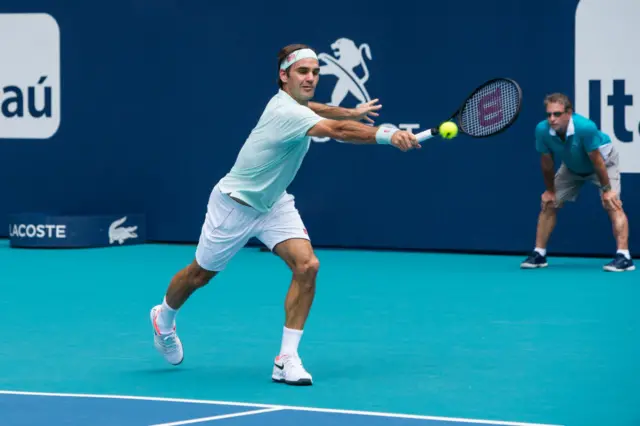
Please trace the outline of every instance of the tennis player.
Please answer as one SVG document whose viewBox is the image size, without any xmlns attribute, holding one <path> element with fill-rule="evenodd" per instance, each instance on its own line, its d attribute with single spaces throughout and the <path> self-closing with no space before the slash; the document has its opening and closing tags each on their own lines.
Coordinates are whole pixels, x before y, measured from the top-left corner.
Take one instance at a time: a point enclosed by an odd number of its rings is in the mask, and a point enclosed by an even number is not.
<svg viewBox="0 0 640 426">
<path fill-rule="evenodd" d="M 315 293 L 319 262 L 311 245 L 309 236 L 292 197 L 286 190 L 294 178 L 310 146 L 310 137 L 327 137 L 349 143 L 391 145 L 403 151 L 421 147 L 412 133 L 389 127 L 376 127 L 359 122 L 365 120 L 370 122 L 380 108 L 376 100 L 351 109 L 310 102 L 319 79 L 319 63 L 315 52 L 306 45 L 295 44 L 284 47 L 278 54 L 279 89 L 266 106 L 257 124 L 244 143 L 233 167 L 214 187 L 209 197 L 207 210 L 193 262 L 174 276 L 170 282 L 162 303 L 152 308 L 150 314 L 154 335 L 154 346 L 169 363 L 176 365 L 183 361 L 183 346 L 176 332 L 176 314 L 193 292 L 202 287 L 225 268 L 234 255 L 253 237 L 257 238 L 284 261 L 292 271 L 292 280 L 284 303 L 285 317 L 280 350 L 274 361 L 272 376 L 273 381 L 294 385 L 312 385 L 312 377 L 304 368 L 298 352 L 298 348 Z"/>
<path fill-rule="evenodd" d="M 605 271 L 631 271 L 635 269 L 628 247 L 628 219 L 623 209 L 620 197 L 621 183 L 619 168 L 619 156 L 608 135 L 599 130 L 594 122 L 574 112 L 572 104 L 566 94 L 554 93 L 546 97 L 544 101 L 547 118 L 538 124 L 535 131 L 536 149 L 541 155 L 541 167 L 546 189 L 541 197 L 541 209 L 538 219 L 535 248 L 531 255 L 521 264 L 521 268 L 539 268 L 548 266 L 546 249 L 549 238 L 556 224 L 557 211 L 566 201 L 575 201 L 584 183 L 591 182 L 599 188 L 602 204 L 609 216 L 613 226 L 613 232 L 617 245 L 617 251 L 614 259 L 603 267 Z M 555 164 L 554 158 L 562 162 L 554 176 Z"/>
</svg>

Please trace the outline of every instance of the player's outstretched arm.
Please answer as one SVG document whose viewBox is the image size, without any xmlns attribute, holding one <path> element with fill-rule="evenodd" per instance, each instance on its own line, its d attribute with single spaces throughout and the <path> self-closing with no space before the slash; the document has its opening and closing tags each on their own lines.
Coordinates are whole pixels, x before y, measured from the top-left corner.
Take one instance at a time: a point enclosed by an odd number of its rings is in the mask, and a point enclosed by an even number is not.
<svg viewBox="0 0 640 426">
<path fill-rule="evenodd" d="M 389 144 L 394 146 L 403 151 L 421 147 L 415 135 L 409 132 L 389 127 L 375 127 L 367 125 L 354 121 L 339 121 L 327 119 L 320 121 L 307 131 L 307 135 L 315 137 L 327 137 L 349 143 L 360 144 Z"/>
<path fill-rule="evenodd" d="M 377 105 L 378 99 L 373 100 L 359 105 L 355 108 L 345 108 L 337 106 L 332 106 L 314 102 L 308 102 L 308 107 L 321 117 L 336 120 L 351 120 L 360 121 L 364 120 L 373 125 L 374 121 L 371 117 L 376 117 L 380 115 L 375 111 L 377 111 L 382 108 L 382 105 Z"/>
<path fill-rule="evenodd" d="M 310 109 L 320 116 L 324 118 L 336 120 L 344 120 L 352 118 L 354 110 L 338 106 L 332 106 L 320 103 L 309 101 L 307 105 Z"/>
</svg>

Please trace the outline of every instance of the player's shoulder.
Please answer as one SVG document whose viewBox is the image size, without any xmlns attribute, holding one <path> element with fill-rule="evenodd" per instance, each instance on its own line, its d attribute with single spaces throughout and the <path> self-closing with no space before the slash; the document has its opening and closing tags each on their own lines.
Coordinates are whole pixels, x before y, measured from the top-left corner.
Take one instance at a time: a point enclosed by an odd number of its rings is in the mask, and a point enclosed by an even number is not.
<svg viewBox="0 0 640 426">
<path fill-rule="evenodd" d="M 572 118 L 574 125 L 575 131 L 577 134 L 592 133 L 597 132 L 598 128 L 594 122 L 588 118 L 580 114 L 572 113 Z"/>
<path fill-rule="evenodd" d="M 535 132 L 536 136 L 538 137 L 542 137 L 548 134 L 549 134 L 549 130 L 550 128 L 549 124 L 546 120 L 542 120 L 536 125 Z"/>
<path fill-rule="evenodd" d="M 286 98 L 282 97 L 282 90 L 280 90 L 275 94 L 273 95 L 267 104 L 264 110 L 271 111 L 278 111 L 283 109 L 290 105 L 286 102 Z"/>
<path fill-rule="evenodd" d="M 286 120 L 286 116 L 292 115 L 292 106 L 281 96 L 280 91 L 271 97 L 265 106 L 262 113 L 260 121 L 262 125 L 273 125 L 281 121 Z"/>
<path fill-rule="evenodd" d="M 311 110 L 307 107 L 298 103 L 285 92 L 281 89 L 274 95 L 266 108 L 266 111 L 275 116 L 285 119 L 292 119 L 304 114 Z"/>
</svg>

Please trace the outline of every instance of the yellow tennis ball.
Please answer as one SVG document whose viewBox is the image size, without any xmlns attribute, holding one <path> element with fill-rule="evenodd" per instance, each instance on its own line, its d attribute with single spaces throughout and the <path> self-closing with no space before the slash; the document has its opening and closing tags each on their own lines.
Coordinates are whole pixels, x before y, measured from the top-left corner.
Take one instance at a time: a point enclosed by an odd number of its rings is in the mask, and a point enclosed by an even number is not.
<svg viewBox="0 0 640 426">
<path fill-rule="evenodd" d="M 456 124 L 454 122 L 448 121 L 443 123 L 442 123 L 439 128 L 439 134 L 445 139 L 451 139 L 457 136 L 458 132 L 458 128 Z"/>
</svg>

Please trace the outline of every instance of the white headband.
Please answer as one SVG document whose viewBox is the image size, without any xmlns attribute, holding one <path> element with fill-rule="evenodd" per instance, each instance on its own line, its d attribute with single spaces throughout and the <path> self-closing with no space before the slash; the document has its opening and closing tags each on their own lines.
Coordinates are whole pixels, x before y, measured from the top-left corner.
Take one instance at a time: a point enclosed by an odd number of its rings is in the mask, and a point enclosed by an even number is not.
<svg viewBox="0 0 640 426">
<path fill-rule="evenodd" d="M 309 58 L 318 59 L 314 51 L 308 48 L 304 48 L 295 51 L 288 55 L 282 63 L 279 69 L 286 69 L 294 63 L 302 59 Z"/>
</svg>

